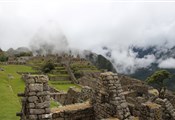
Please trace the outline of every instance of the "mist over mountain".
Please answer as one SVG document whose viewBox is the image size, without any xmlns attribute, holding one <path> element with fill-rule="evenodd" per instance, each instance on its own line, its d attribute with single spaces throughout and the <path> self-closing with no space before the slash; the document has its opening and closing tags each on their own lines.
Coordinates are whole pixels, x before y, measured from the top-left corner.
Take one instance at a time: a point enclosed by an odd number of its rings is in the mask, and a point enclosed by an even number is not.
<svg viewBox="0 0 175 120">
<path fill-rule="evenodd" d="M 130 1 L 124 2 L 116 0 L 110 1 L 112 0 L 100 2 L 100 0 L 94 1 L 83 0 L 77 1 L 56 1 L 50 2 L 49 0 L 39 1 L 33 1 L 23 0 L 25 1 L 16 0 L 12 2 L 7 0 L 0 4 L 0 48 L 7 50 L 10 48 L 16 48 L 23 46 L 30 48 L 34 54 L 38 53 L 43 54 L 50 53 L 71 52 L 75 55 L 83 52 L 78 52 L 80 51 L 88 50 L 101 55 L 111 61 L 117 72 L 125 74 L 132 74 L 141 69 L 154 69 L 150 66 L 155 66 L 158 68 L 166 68 L 173 69 L 175 68 L 174 64 L 175 62 L 174 58 L 175 34 L 174 35 L 175 27 L 175 2 L 145 1 Z"/>
</svg>

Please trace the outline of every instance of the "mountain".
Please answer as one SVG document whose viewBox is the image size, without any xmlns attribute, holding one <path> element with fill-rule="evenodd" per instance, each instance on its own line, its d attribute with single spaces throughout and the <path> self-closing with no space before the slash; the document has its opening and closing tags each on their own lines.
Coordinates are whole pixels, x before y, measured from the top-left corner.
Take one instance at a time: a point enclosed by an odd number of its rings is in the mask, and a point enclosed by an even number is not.
<svg viewBox="0 0 175 120">
<path fill-rule="evenodd" d="M 83 53 L 85 54 L 85 58 L 90 61 L 92 62 L 90 63 L 92 63 L 99 69 L 103 69 L 109 71 L 111 71 L 115 73 L 116 71 L 113 65 L 110 61 L 111 60 L 109 60 L 102 55 L 98 54 L 96 54 L 92 52 L 88 51 L 90 52 L 86 51 Z"/>
<path fill-rule="evenodd" d="M 134 73 L 127 72 L 123 73 L 120 73 L 134 78 L 142 80 L 146 80 L 147 78 L 148 77 L 153 74 L 156 70 L 163 69 L 167 70 L 173 74 L 175 74 L 175 68 L 172 67 L 174 66 L 170 66 L 166 68 L 166 66 L 162 68 L 161 69 L 160 64 L 162 61 L 166 61 L 168 59 L 173 59 L 175 62 L 175 46 L 171 48 L 166 47 L 166 45 L 162 45 L 164 46 L 152 46 L 144 48 L 142 47 L 130 46 L 128 49 L 128 51 L 132 51 L 133 54 L 137 56 L 134 56 L 134 60 L 138 60 L 143 61 L 141 60 L 146 58 L 145 57 L 150 55 L 155 57 L 155 61 L 154 61 L 147 66 L 145 67 L 138 67 L 134 72 Z M 105 57 L 106 58 L 115 65 L 116 68 L 119 69 L 123 67 L 121 63 L 116 63 L 116 62 L 113 58 L 112 54 L 113 50 L 108 47 L 105 46 L 101 49 L 103 50 L 103 54 Z M 168 87 L 170 89 L 175 91 L 175 78 L 173 75 L 173 78 L 168 82 L 166 82 L 166 84 Z M 143 62 L 139 64 L 144 64 L 144 62 Z M 141 65 L 139 66 L 143 66 L 145 65 Z M 149 59 L 148 57 L 147 59 Z"/>
<path fill-rule="evenodd" d="M 16 49 L 11 48 L 6 51 L 6 54 L 10 56 L 13 56 L 17 54 L 24 53 L 24 52 L 27 53 L 32 52 L 28 49 L 30 48 L 24 47 L 20 47 Z"/>
<path fill-rule="evenodd" d="M 132 47 L 133 51 L 138 53 L 137 56 L 138 58 L 142 58 L 147 55 L 154 55 L 156 59 L 155 63 L 152 63 L 149 67 L 145 68 L 141 68 L 136 70 L 135 73 L 134 73 L 129 76 L 142 80 L 147 80 L 145 79 L 156 71 L 156 70 L 163 69 L 167 70 L 173 74 L 175 74 L 175 68 L 160 68 L 159 65 L 159 61 L 162 60 L 162 61 L 167 59 L 170 58 L 175 58 L 175 47 L 170 48 L 170 49 L 161 47 L 159 48 L 155 47 L 157 46 L 153 46 L 146 49 L 144 48 L 140 48 Z M 165 84 L 167 85 L 169 89 L 174 90 L 175 90 L 175 78 L 174 76 Z"/>
</svg>

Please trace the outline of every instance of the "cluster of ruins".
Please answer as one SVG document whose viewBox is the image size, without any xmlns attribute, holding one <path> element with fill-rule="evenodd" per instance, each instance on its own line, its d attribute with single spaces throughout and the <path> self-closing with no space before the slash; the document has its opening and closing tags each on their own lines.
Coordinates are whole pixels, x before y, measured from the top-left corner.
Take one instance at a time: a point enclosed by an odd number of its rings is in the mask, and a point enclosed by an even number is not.
<svg viewBox="0 0 175 120">
<path fill-rule="evenodd" d="M 70 88 L 67 93 L 61 92 L 49 87 L 47 83 L 49 78 L 46 76 L 37 76 L 29 75 L 25 77 L 26 87 L 24 95 L 23 94 L 22 110 L 20 115 L 22 120 L 46 120 L 50 119 L 55 120 L 175 120 L 175 100 L 174 102 L 175 97 L 171 94 L 167 94 L 165 99 L 158 98 L 155 89 L 145 84 L 141 81 L 137 80 L 121 75 L 115 74 L 110 72 L 106 72 L 96 76 L 96 81 L 93 80 L 94 84 L 89 84 L 85 86 L 85 82 L 80 92 L 74 88 Z M 48 101 L 52 99 L 63 105 L 56 108 L 49 108 L 49 104 Z M 152 99 L 156 97 L 156 99 Z"/>
</svg>

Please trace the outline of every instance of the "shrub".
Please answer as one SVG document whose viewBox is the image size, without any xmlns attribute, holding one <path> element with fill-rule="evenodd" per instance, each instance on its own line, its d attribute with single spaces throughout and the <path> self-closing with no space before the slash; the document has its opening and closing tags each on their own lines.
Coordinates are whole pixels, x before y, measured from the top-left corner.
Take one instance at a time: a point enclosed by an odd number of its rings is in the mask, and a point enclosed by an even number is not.
<svg viewBox="0 0 175 120">
<path fill-rule="evenodd" d="M 3 62 L 8 61 L 8 57 L 4 55 L 0 55 L 0 62 Z"/>
<path fill-rule="evenodd" d="M 45 64 L 42 68 L 42 72 L 47 73 L 48 73 L 54 69 L 55 69 L 55 67 L 53 63 L 49 62 Z"/>
</svg>

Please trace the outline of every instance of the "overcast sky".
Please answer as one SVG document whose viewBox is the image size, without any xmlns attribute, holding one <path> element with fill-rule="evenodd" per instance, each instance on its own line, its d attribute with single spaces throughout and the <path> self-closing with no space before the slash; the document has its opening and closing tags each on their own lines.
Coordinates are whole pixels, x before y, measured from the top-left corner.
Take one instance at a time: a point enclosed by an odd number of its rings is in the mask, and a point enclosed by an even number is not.
<svg viewBox="0 0 175 120">
<path fill-rule="evenodd" d="M 92 50 L 92 51 L 103 54 L 104 52 L 101 48 L 105 46 L 109 47 L 112 51 L 112 56 L 115 62 L 114 64 L 117 66 L 124 64 L 119 71 L 126 72 L 126 69 L 131 69 L 131 71 L 135 71 L 135 69 L 142 67 L 148 67 L 151 63 L 155 61 L 155 57 L 152 54 L 141 59 L 136 59 L 136 54 L 128 49 L 131 45 L 145 47 L 152 45 L 162 46 L 167 43 L 165 47 L 170 48 L 175 45 L 175 2 L 172 0 L 167 1 L 159 0 L 149 0 L 146 2 L 142 0 L 137 1 L 129 0 L 131 1 L 121 0 L 123 1 L 115 0 L 66 0 L 37 0 L 33 1 L 21 0 L 0 0 L 0 47 L 5 50 L 11 47 L 16 48 L 22 46 L 28 46 L 32 44 L 36 45 L 42 41 L 46 41 L 55 45 L 59 48 L 63 48 L 62 43 L 57 37 L 60 33 L 64 34 L 68 41 L 68 46 L 72 48 Z M 168 61 L 174 61 L 171 63 L 175 63 L 173 58 Z M 40 37 L 37 42 L 36 36 Z"/>
</svg>

